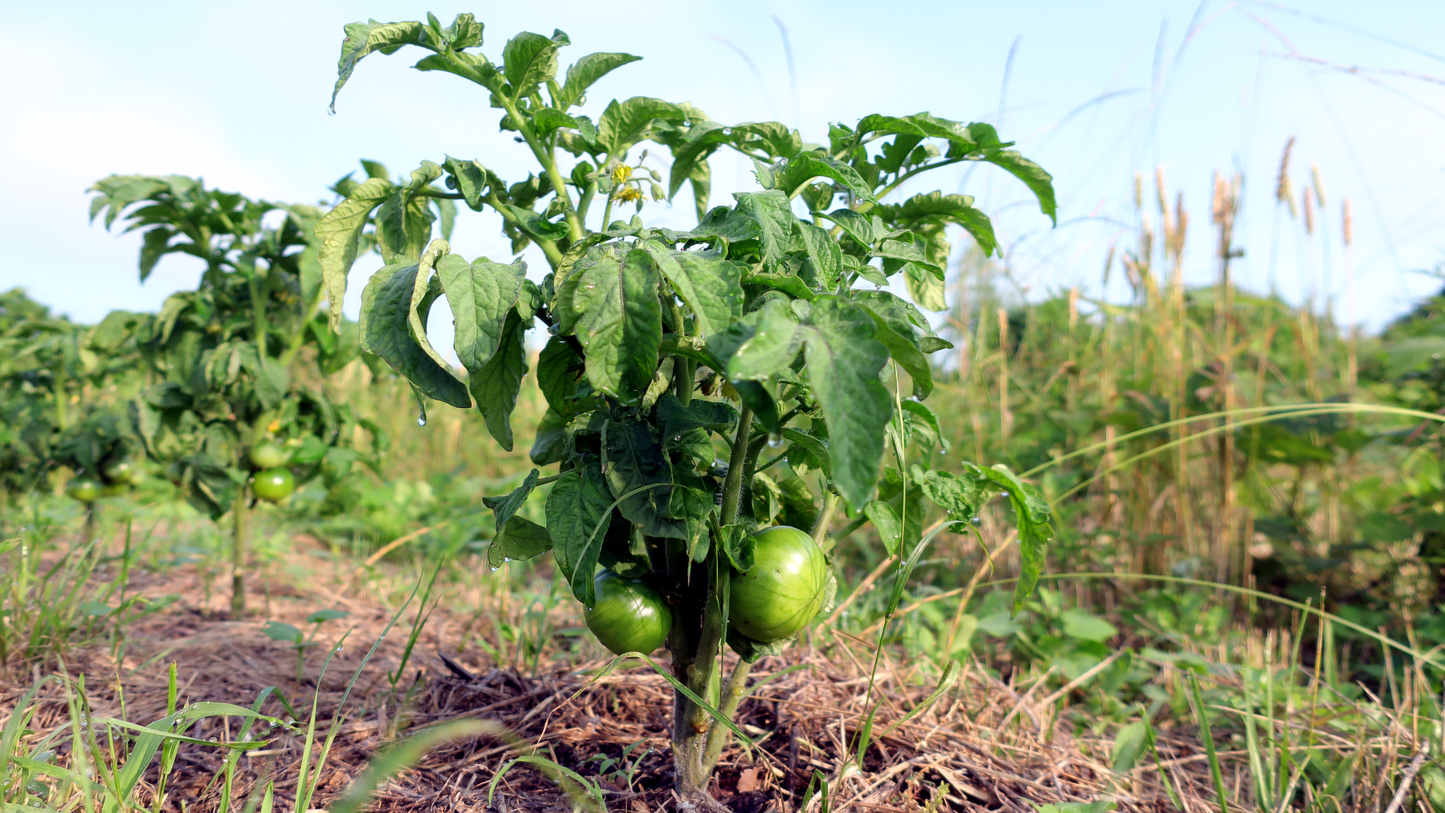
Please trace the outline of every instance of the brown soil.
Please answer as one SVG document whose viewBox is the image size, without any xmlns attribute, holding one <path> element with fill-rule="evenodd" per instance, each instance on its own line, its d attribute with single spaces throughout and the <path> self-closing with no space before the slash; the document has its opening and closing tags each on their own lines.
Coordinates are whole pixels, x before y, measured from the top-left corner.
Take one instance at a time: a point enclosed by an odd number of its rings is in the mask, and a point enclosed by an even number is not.
<svg viewBox="0 0 1445 813">
<path fill-rule="evenodd" d="M 974 664 L 965 665 L 953 689 L 894 731 L 887 728 L 933 692 L 913 666 L 883 660 L 869 701 L 869 644 L 840 633 L 815 632 L 811 640 L 755 666 L 753 695 L 741 705 L 737 722 L 759 745 L 729 747 L 713 781 L 714 797 L 738 812 L 796 811 L 815 772 L 828 780 L 832 811 L 1002 810 L 1032 813 L 1037 804 L 1108 799 L 1122 810 L 1172 810 L 1153 760 L 1122 778 L 1107 769 L 1114 731 L 1077 731 L 1059 699 L 1040 697 L 1048 690 L 1006 686 Z M 411 618 L 397 622 L 356 679 L 312 807 L 327 808 L 385 745 L 446 721 L 470 718 L 495 721 L 536 746 L 537 752 L 601 783 L 610 810 L 641 813 L 690 807 L 674 798 L 667 736 L 671 689 L 651 667 L 631 665 L 595 680 L 605 661 L 550 667 L 533 676 L 490 662 L 479 650 L 458 651 L 446 632 L 464 627 L 467 614 L 439 609 L 430 619 L 395 693 L 386 676 L 399 666 Z M 117 663 L 107 642 L 68 653 L 56 670 L 83 676 L 93 718 L 122 716 L 141 723 L 166 715 L 166 664 L 177 663 L 181 702 L 220 701 L 249 707 L 266 687 L 277 687 L 298 715 L 300 731 L 273 730 L 269 743 L 240 758 L 233 810 L 267 777 L 275 781 L 277 810 L 293 806 L 306 720 L 315 699 L 318 746 L 328 734 L 348 684 L 392 616 L 376 601 L 339 595 L 319 585 L 300 590 L 272 584 L 267 600 L 272 618 L 298 625 L 317 606 L 339 606 L 351 611 L 308 655 L 303 683 L 295 682 L 295 651 L 263 634 L 264 620 L 229 621 L 216 599 L 203 608 L 199 579 L 184 568 L 164 575 L 144 574 L 130 588 L 150 597 L 179 593 L 181 601 L 127 628 L 126 645 Z M 497 769 L 518 753 L 496 739 L 479 737 L 444 744 L 380 788 L 370 809 L 385 811 L 565 811 L 573 807 L 565 792 L 530 766 L 519 765 L 504 775 L 489 806 L 487 791 Z M 218 805 L 222 748 L 182 746 L 163 809 L 207 813 Z M 1187 735 L 1161 732 L 1158 747 L 1164 768 L 1192 811 L 1217 808 L 1202 749 Z M 67 722 L 66 694 L 52 681 L 40 692 L 31 742 Z M 44 674 L 38 664 L 0 676 L 0 722 L 9 717 L 20 695 Z M 839 779 L 840 760 L 874 704 L 878 704 L 864 766 Z M 188 734 L 226 742 L 237 735 L 236 720 L 204 719 Z M 629 747 L 634 770 L 598 775 L 599 755 L 616 759 Z M 344 645 L 317 684 L 327 647 L 349 628 Z M 141 797 L 149 797 L 160 774 L 157 759 L 147 775 Z M 261 710 L 283 718 L 287 709 L 273 696 Z M 1240 782 L 1236 766 L 1226 763 L 1226 782 Z M 822 810 L 816 794 L 809 810 Z"/>
</svg>

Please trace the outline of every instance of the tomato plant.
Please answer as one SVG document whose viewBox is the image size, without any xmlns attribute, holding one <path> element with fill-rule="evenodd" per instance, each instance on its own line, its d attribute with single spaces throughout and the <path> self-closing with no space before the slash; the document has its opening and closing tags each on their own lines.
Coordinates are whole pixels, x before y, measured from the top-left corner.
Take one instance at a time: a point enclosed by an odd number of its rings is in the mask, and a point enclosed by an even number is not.
<svg viewBox="0 0 1445 813">
<path fill-rule="evenodd" d="M 91 329 L 54 315 L 17 289 L 0 294 L 0 516 L 5 516 L 8 503 L 47 483 L 50 477 L 69 467 L 71 476 L 112 480 L 128 479 L 107 476 L 102 467 L 115 465 L 128 459 L 114 447 L 123 434 L 124 398 L 116 393 L 132 391 L 138 368 L 133 357 L 93 347 Z"/>
<path fill-rule="evenodd" d="M 293 373 L 307 364 L 324 373 L 338 370 L 359 355 L 354 330 L 330 331 L 321 308 L 321 275 L 313 229 L 321 214 L 315 207 L 271 203 L 204 187 L 201 181 L 179 176 L 110 176 L 93 186 L 92 217 L 103 214 L 107 228 L 120 221 L 130 230 L 144 231 L 139 266 L 142 283 L 165 254 L 180 252 L 196 257 L 205 265 L 198 288 L 169 296 L 158 315 L 113 311 L 96 327 L 91 343 L 104 347 L 133 344 L 152 380 L 136 403 L 136 430 L 148 456 L 164 466 L 166 475 L 194 507 L 216 520 L 232 513 L 232 613 L 239 617 L 245 610 L 244 575 L 248 513 L 255 497 L 280 499 L 298 483 L 321 476 L 333 488 L 358 460 L 375 463 L 352 447 L 358 425 L 376 434 L 376 427 L 355 417 L 346 405 L 333 403 L 322 389 L 303 385 Z M 270 472 L 251 486 L 251 466 Z"/>
<path fill-rule="evenodd" d="M 935 415 L 922 402 L 934 385 L 928 354 L 948 347 L 919 309 L 942 310 L 949 227 L 961 227 L 985 254 L 998 249 L 991 223 L 968 196 L 934 191 L 905 197 L 898 190 L 925 171 L 965 162 L 989 162 L 1022 179 L 1051 218 L 1055 207 L 1050 176 L 983 124 L 963 124 L 924 113 L 906 116 L 869 115 L 853 126 L 834 124 L 823 146 L 776 122 L 723 124 L 693 106 L 644 97 L 586 105 L 598 80 L 638 57 L 617 53 L 589 54 L 560 73 L 558 59 L 568 36 L 521 33 L 504 43 L 499 64 L 482 54 L 483 26 L 465 13 L 445 28 L 438 20 L 347 25 L 336 86 L 339 92 L 364 56 L 410 48 L 428 52 L 414 67 L 452 74 L 478 87 L 538 165 L 537 174 L 510 184 L 480 161 L 444 156 L 396 182 L 379 173 L 346 187 L 346 198 L 318 222 L 319 260 L 336 320 L 350 268 L 363 246 L 373 246 L 386 262 L 364 288 L 360 343 L 412 383 L 419 397 L 479 411 L 497 443 L 512 448 L 511 414 L 528 367 L 524 334 L 539 321 L 549 334 L 535 373 L 549 407 L 530 453 L 537 466 L 559 465 L 559 473 L 543 479 L 536 468 L 513 494 L 485 500 L 497 515 L 491 565 L 550 552 L 579 602 L 597 611 L 597 568 L 645 582 L 665 597 L 673 617 L 666 643 L 678 685 L 672 739 L 678 792 L 700 798 L 730 730 L 714 721 L 735 711 L 752 662 L 779 649 L 829 603 L 836 584 L 824 564 L 804 553 L 805 589 L 789 582 L 800 618 L 766 619 L 754 639 L 729 621 L 730 584 L 787 557 L 755 529 L 783 520 L 811 528 L 808 542 L 824 553 L 831 521 L 840 504 L 859 523 L 872 521 L 899 564 L 892 608 L 927 543 L 943 528 L 964 528 L 988 498 L 1006 492 L 1014 508 L 1025 567 L 1019 597 L 1032 591 L 1051 532 L 1047 502 L 1007 470 L 964 464 L 953 474 L 910 465 L 909 446 L 942 444 Z M 535 280 L 522 260 L 463 259 L 432 232 L 444 200 L 496 216 L 515 253 L 535 244 L 549 265 Z M 759 189 L 735 194 L 732 204 L 709 208 L 710 156 L 724 148 L 754 160 Z M 686 185 L 692 192 L 699 222 L 683 231 L 649 227 L 639 216 L 644 202 L 674 197 Z M 426 336 L 429 310 L 444 299 L 455 322 L 455 351 L 467 377 L 458 377 Z M 716 710 L 698 702 L 716 683 L 724 642 L 741 656 Z M 545 528 L 517 514 L 532 490 L 548 482 Z M 921 527 L 924 497 L 953 514 L 926 533 Z M 667 179 L 648 162 L 649 142 L 672 154 Z M 613 213 L 629 203 L 640 213 L 624 221 Z M 890 291 L 898 277 L 912 302 Z"/>
</svg>

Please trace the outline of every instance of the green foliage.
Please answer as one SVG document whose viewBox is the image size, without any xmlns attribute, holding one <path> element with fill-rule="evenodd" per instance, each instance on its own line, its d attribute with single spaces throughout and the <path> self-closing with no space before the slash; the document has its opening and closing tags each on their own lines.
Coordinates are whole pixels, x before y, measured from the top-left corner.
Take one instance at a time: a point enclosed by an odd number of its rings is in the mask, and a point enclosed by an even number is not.
<svg viewBox="0 0 1445 813">
<path fill-rule="evenodd" d="M 355 332 L 329 333 L 319 312 L 322 279 L 312 232 L 321 213 L 311 207 L 274 204 L 204 187 L 200 181 L 182 177 L 111 176 L 93 186 L 92 216 L 145 233 L 140 268 L 143 281 L 161 255 L 178 251 L 198 258 L 206 265 L 198 289 L 170 295 L 158 315 L 114 311 L 96 328 L 92 343 L 134 348 L 152 381 L 135 403 L 134 436 L 194 506 L 216 519 L 231 509 L 247 483 L 247 449 L 272 439 L 291 449 L 290 464 L 302 483 L 321 474 L 328 457 L 355 455 L 347 446 L 356 422 L 348 407 L 333 403 L 322 390 L 295 382 L 299 352 L 306 347 L 320 370 L 336 370 L 357 356 Z M 276 226 L 266 217 L 273 212 L 285 215 Z"/>
<path fill-rule="evenodd" d="M 46 484 L 47 476 L 59 468 L 109 482 L 105 470 L 121 462 L 135 461 L 139 452 L 138 440 L 131 429 L 124 397 L 139 386 L 139 369 L 133 346 L 97 328 L 89 328 L 50 314 L 46 308 L 30 300 L 19 288 L 0 294 L 0 499 L 20 496 Z"/>
<path fill-rule="evenodd" d="M 691 106 L 641 96 L 606 104 L 596 121 L 572 110 L 602 75 L 635 59 L 621 54 L 590 54 L 567 69 L 564 85 L 556 83 L 565 34 L 521 33 L 504 44 L 499 65 L 482 53 L 481 25 L 462 14 L 446 29 L 436 21 L 350 24 L 338 67 L 337 92 L 367 55 L 422 49 L 418 70 L 450 72 L 478 86 L 538 163 L 538 173 L 511 185 L 474 160 L 423 161 L 408 179 L 392 182 L 383 167 L 366 164 L 370 180 L 336 184 L 344 199 L 315 225 L 319 262 L 335 323 L 350 268 L 363 247 L 374 247 L 388 265 L 372 277 L 362 298 L 361 348 L 382 358 L 425 399 L 478 409 L 492 437 L 506 450 L 514 443 L 510 419 L 527 369 L 523 336 L 538 321 L 552 334 L 538 362 L 539 384 L 550 406 L 531 452 L 536 465 L 561 464 L 546 505 L 546 529 L 517 513 L 539 482 L 537 470 L 506 498 L 488 498 L 498 529 L 489 553 L 492 566 L 552 550 L 576 597 L 590 606 L 596 566 L 644 575 L 672 598 L 675 620 L 669 643 L 678 672 L 695 695 L 705 692 L 727 625 L 728 572 L 748 567 L 748 532 L 786 515 L 816 521 L 820 538 L 839 501 L 858 517 L 892 518 L 895 553 L 913 568 L 929 539 L 921 536 L 921 493 L 973 516 L 992 494 L 1008 493 L 1019 529 L 1025 576 L 1020 602 L 1036 581 L 1051 532 L 1049 507 L 1036 490 L 1006 470 L 971 467 L 959 483 L 907 464 L 909 442 L 946 445 L 932 411 L 900 395 L 905 375 L 918 398 L 933 389 L 928 354 L 952 346 L 934 335 L 918 308 L 941 309 L 946 226 L 961 226 L 986 254 L 997 248 L 989 219 L 965 196 L 922 195 L 897 205 L 879 203 L 924 171 L 965 161 L 994 163 L 1023 180 L 1052 219 L 1056 203 L 1048 174 L 1016 153 L 986 124 L 961 124 L 924 113 L 903 117 L 867 116 L 854 128 L 834 124 L 828 146 L 805 144 L 799 134 L 778 123 L 720 124 Z M 498 216 L 515 253 L 535 243 L 550 266 L 534 284 L 524 264 L 462 259 L 451 251 L 446 207 L 457 201 Z M 693 191 L 700 222 L 682 232 L 612 219 L 613 206 L 676 194 L 687 181 Z M 760 191 L 738 193 L 732 205 L 708 209 L 709 155 L 726 147 L 753 159 Z M 467 377 L 458 376 L 431 345 L 424 330 L 431 306 L 444 299 L 457 327 L 455 351 Z M 700 786 L 712 764 L 676 741 L 680 786 Z M 669 150 L 674 161 L 667 191 L 645 162 L 647 141 Z M 787 446 L 785 468 L 764 475 L 757 462 L 762 449 Z M 751 660 L 764 644 L 728 634 L 729 642 Z M 883 290 L 901 273 L 913 303 Z M 890 442 L 899 467 L 879 478 Z"/>
</svg>

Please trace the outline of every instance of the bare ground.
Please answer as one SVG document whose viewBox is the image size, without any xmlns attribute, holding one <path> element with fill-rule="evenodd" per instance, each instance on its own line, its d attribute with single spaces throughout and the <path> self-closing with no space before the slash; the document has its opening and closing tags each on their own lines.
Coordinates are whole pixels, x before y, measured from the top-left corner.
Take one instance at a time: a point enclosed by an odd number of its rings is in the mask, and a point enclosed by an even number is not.
<svg viewBox="0 0 1445 813">
<path fill-rule="evenodd" d="M 318 746 L 339 717 L 337 737 L 322 772 L 314 809 L 332 804 L 381 749 L 433 725 L 464 718 L 496 721 L 535 746 L 537 752 L 600 782 L 610 809 L 642 813 L 686 807 L 671 794 L 672 774 L 667 739 L 672 690 L 651 667 L 630 665 L 597 679 L 605 661 L 564 665 L 552 658 L 535 676 L 492 662 L 477 649 L 457 650 L 457 632 L 476 619 L 471 613 L 440 608 L 432 616 L 395 691 L 386 676 L 396 671 L 406 643 L 409 619 L 403 619 L 377 644 L 393 613 L 367 597 L 341 595 L 317 583 L 301 589 L 271 582 L 265 619 L 229 621 L 216 596 L 207 605 L 197 574 L 184 568 L 163 575 L 140 574 L 129 589 L 151 597 L 179 593 L 180 601 L 128 627 L 118 661 L 108 641 L 67 653 L 53 670 L 83 676 L 93 718 L 120 717 L 145 724 L 166 715 L 166 664 L 177 663 L 180 702 L 221 701 L 249 707 L 266 687 L 276 687 L 300 719 L 298 731 L 271 730 L 271 742 L 239 759 L 234 810 L 267 778 L 275 782 L 277 808 L 293 805 L 307 717 L 315 700 Z M 726 751 L 711 788 L 717 800 L 737 811 L 797 810 L 816 771 L 828 779 L 832 811 L 990 810 L 1032 812 L 1038 804 L 1109 799 L 1123 810 L 1172 810 L 1153 757 L 1125 777 L 1108 771 L 1114 730 L 1083 731 L 1065 709 L 1070 693 L 1047 697 L 1048 688 L 1006 685 L 974 663 L 964 665 L 954 686 L 912 719 L 888 732 L 889 726 L 934 692 L 915 665 L 894 663 L 885 653 L 869 700 L 869 643 L 836 632 L 815 631 L 809 640 L 755 666 L 752 695 L 740 706 L 737 723 L 759 743 L 752 749 L 735 743 Z M 496 770 L 518 752 L 496 739 L 479 737 L 445 743 L 380 788 L 370 808 L 379 811 L 558 811 L 572 809 L 568 795 L 534 769 L 520 765 L 503 776 L 489 805 L 488 791 Z M 206 813 L 218 805 L 222 748 L 183 746 L 162 809 Z M 1158 745 L 1162 765 L 1190 811 L 1218 809 L 1203 751 L 1190 732 L 1160 731 Z M 304 616 L 320 605 L 350 610 L 308 654 L 303 682 L 295 681 L 295 651 L 262 633 L 266 618 L 303 626 Z M 31 742 L 68 721 L 65 692 L 53 681 L 39 692 Z M 0 722 L 9 717 L 21 695 L 49 670 L 33 664 L 0 676 Z M 862 768 L 839 776 L 840 763 L 874 703 L 873 738 Z M 235 740 L 237 720 L 204 719 L 188 733 L 200 739 Z M 1225 754 L 1225 780 L 1240 796 L 1248 786 L 1237 757 Z M 327 648 L 348 628 L 345 644 L 320 675 Z M 599 776 L 599 755 L 617 760 L 630 745 L 628 760 Z M 160 760 L 148 771 L 140 796 L 152 799 Z M 288 709 L 273 695 L 261 710 L 285 718 Z M 355 687 L 338 717 L 337 711 L 355 674 Z M 372 644 L 376 653 L 357 673 Z"/>
</svg>

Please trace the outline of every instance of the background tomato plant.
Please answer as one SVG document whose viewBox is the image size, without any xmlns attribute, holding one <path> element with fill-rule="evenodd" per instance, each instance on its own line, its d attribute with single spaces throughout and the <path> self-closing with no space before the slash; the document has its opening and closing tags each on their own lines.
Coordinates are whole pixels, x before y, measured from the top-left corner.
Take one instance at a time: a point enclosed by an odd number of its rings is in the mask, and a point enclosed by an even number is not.
<svg viewBox="0 0 1445 813">
<path fill-rule="evenodd" d="M 249 448 L 271 440 L 290 448 L 289 465 L 300 483 L 321 476 L 335 489 L 358 460 L 375 465 L 374 458 L 355 449 L 356 427 L 377 430 L 342 404 L 333 403 L 323 389 L 301 381 L 302 350 L 310 350 L 303 364 L 323 373 L 336 371 L 358 356 L 355 330 L 328 330 L 321 307 L 321 276 L 313 230 L 321 212 L 311 206 L 268 203 L 205 187 L 200 180 L 177 176 L 111 176 L 95 184 L 91 215 L 144 233 L 138 268 L 143 282 L 164 254 L 179 252 L 199 258 L 205 266 L 198 288 L 169 296 L 159 315 L 113 311 L 96 329 L 93 341 L 106 347 L 132 343 L 151 380 L 135 403 L 135 428 L 148 456 L 163 466 L 166 475 L 194 507 L 215 519 L 232 514 L 232 614 L 239 616 L 245 611 L 246 521 L 251 502 Z M 266 220 L 273 212 L 282 216 L 276 226 Z"/>
</svg>

